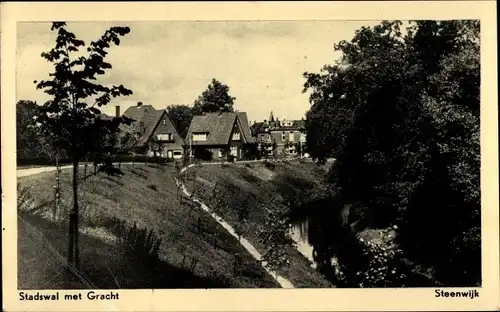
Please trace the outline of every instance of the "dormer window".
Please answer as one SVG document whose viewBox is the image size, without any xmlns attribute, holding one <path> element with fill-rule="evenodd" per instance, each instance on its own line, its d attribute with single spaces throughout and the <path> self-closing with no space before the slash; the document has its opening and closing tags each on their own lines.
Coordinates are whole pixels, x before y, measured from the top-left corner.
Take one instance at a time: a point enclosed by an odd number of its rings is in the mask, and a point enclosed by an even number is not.
<svg viewBox="0 0 500 312">
<path fill-rule="evenodd" d="M 192 138 L 193 141 L 206 141 L 208 136 L 208 133 L 193 133 Z"/>
</svg>

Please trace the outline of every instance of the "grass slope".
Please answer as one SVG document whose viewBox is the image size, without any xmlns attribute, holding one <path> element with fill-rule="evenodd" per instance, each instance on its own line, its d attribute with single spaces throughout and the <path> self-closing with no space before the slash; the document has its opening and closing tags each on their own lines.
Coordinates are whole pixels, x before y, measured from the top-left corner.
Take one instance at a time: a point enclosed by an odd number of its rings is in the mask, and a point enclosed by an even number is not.
<svg viewBox="0 0 500 312">
<path fill-rule="evenodd" d="M 206 201 L 207 205 L 217 205 L 213 198 L 214 186 L 219 193 L 225 194 L 226 200 L 220 213 L 226 221 L 233 226 L 240 227 L 243 235 L 263 254 L 267 248 L 259 243 L 257 235 L 259 224 L 264 224 L 267 210 L 273 209 L 273 205 L 284 203 L 288 194 L 293 190 L 318 187 L 325 173 L 323 169 L 310 162 L 301 162 L 296 161 L 288 163 L 248 164 L 207 165 L 190 169 L 191 173 L 187 174 L 187 186 L 191 191 L 195 188 L 195 193 Z M 334 287 L 324 276 L 311 267 L 309 261 L 294 248 L 287 248 L 287 252 L 290 265 L 277 271 L 291 281 L 295 287 L 309 288 Z M 236 212 L 239 209 L 245 209 L 250 212 L 246 222 L 239 222 Z"/>
<path fill-rule="evenodd" d="M 236 287 L 240 288 L 279 287 L 276 283 L 236 240 L 198 207 L 189 208 L 186 204 L 181 205 L 177 195 L 173 174 L 174 166 L 167 166 L 123 165 L 123 175 L 108 176 L 103 173 L 88 177 L 87 181 L 81 183 L 79 192 L 82 218 L 81 235 L 82 274 L 97 288 L 127 288 L 187 288 Z M 18 251 L 19 271 L 19 288 L 25 289 L 56 288 L 82 288 L 82 277 L 69 279 L 63 272 L 67 241 L 67 223 L 50 221 L 53 195 L 54 171 L 18 179 L 20 186 L 30 194 L 34 201 L 30 209 L 19 213 Z M 146 266 L 142 256 L 128 253 L 117 247 L 116 240 L 108 225 L 112 219 L 124 220 L 130 226 L 135 223 L 138 227 L 153 230 L 162 240 L 159 252 L 160 260 Z M 71 170 L 63 170 L 61 176 L 63 207 L 71 207 Z M 233 273 L 236 252 L 240 255 L 242 263 L 238 274 Z M 188 269 L 195 262 L 195 269 Z"/>
</svg>

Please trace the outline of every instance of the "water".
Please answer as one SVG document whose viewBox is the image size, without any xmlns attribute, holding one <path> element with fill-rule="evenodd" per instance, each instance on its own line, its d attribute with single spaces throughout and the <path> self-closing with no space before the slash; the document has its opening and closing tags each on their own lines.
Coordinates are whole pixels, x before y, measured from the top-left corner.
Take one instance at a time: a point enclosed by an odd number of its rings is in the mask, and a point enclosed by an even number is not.
<svg viewBox="0 0 500 312">
<path fill-rule="evenodd" d="M 311 262 L 311 267 L 316 269 L 316 264 L 313 257 L 313 253 L 314 247 L 308 242 L 307 235 L 307 223 L 304 225 L 295 225 L 291 227 L 290 232 L 291 237 L 296 243 L 296 249 L 305 257 Z"/>
</svg>

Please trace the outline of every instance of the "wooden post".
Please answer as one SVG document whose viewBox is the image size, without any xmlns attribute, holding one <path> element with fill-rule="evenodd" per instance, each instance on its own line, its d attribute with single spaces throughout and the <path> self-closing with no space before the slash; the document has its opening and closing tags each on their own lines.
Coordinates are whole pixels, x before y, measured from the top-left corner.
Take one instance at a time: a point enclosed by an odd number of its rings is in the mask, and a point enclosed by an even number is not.
<svg viewBox="0 0 500 312">
<path fill-rule="evenodd" d="M 83 181 L 86 181 L 87 175 L 87 158 L 84 165 L 84 170 Z"/>
<path fill-rule="evenodd" d="M 55 182 L 56 182 L 54 186 L 55 190 L 54 206 L 53 211 L 53 217 L 56 222 L 57 219 L 57 214 L 59 210 L 60 190 L 60 172 L 61 172 L 59 164 L 58 156 L 56 156 L 56 173 Z"/>
</svg>

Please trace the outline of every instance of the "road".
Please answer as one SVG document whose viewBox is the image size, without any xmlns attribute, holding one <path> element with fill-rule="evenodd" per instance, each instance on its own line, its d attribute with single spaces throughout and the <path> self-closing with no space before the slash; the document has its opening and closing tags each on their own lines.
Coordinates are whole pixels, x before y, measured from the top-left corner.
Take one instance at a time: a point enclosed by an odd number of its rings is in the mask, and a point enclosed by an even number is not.
<svg viewBox="0 0 500 312">
<path fill-rule="evenodd" d="M 53 166 L 46 166 L 48 167 L 43 167 L 25 168 L 16 170 L 17 176 L 18 178 L 21 177 L 29 176 L 47 172 L 55 171 L 57 167 Z M 239 164 L 250 163 L 262 162 L 265 160 L 244 160 L 242 161 L 235 162 Z M 220 165 L 222 162 L 203 162 L 199 165 Z M 72 168 L 72 165 L 66 165 L 59 168 L 64 169 L 68 169 Z M 131 165 L 133 162 L 125 162 L 127 163 L 122 163 L 122 165 Z M 84 166 L 84 164 L 80 164 L 80 168 Z M 138 161 L 134 164 L 140 164 Z M 272 162 L 274 160 L 267 160 Z M 88 165 L 92 167 L 92 164 Z M 290 159 L 284 159 L 287 160 L 292 160 Z M 224 162 L 229 163 L 230 162 Z"/>
</svg>

